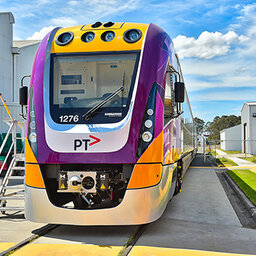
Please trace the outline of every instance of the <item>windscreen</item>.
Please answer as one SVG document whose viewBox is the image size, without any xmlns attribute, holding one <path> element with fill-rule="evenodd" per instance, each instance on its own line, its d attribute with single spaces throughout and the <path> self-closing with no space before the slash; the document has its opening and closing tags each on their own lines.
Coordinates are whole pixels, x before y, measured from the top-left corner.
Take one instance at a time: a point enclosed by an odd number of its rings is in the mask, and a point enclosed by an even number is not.
<svg viewBox="0 0 256 256">
<path fill-rule="evenodd" d="M 109 123 L 121 121 L 127 113 L 129 106 L 132 92 L 134 85 L 138 61 L 139 53 L 126 53 L 124 54 L 92 55 L 56 55 L 52 56 L 51 76 L 51 92 L 50 97 L 51 111 L 51 115 L 54 121 L 58 123 Z M 84 114 L 94 109 L 88 118 L 84 119 Z"/>
</svg>

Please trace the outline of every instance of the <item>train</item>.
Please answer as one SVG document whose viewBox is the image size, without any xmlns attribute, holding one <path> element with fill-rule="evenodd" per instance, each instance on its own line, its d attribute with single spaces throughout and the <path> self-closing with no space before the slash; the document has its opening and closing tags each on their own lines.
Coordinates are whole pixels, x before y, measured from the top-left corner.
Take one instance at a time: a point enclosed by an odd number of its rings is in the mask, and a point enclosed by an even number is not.
<svg viewBox="0 0 256 256">
<path fill-rule="evenodd" d="M 149 24 L 118 22 L 97 23 L 65 28 L 56 28 L 46 35 L 40 44 L 33 65 L 28 95 L 21 90 L 21 103 L 28 101 L 27 112 L 27 123 L 25 153 L 25 217 L 32 222 L 78 225 L 136 225 L 150 223 L 160 218 L 172 197 L 180 192 L 184 175 L 196 153 L 196 135 L 192 112 L 183 78 L 181 67 L 171 39 L 163 29 L 153 23 Z"/>
</svg>

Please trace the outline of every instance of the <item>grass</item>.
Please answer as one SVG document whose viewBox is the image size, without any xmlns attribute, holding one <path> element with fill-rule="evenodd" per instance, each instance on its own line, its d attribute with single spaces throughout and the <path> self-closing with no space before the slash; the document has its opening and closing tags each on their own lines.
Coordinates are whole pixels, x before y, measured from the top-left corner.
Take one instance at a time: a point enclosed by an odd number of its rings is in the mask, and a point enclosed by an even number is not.
<svg viewBox="0 0 256 256">
<path fill-rule="evenodd" d="M 239 151 L 231 150 L 227 150 L 219 149 L 222 151 L 228 154 L 240 154 L 243 152 Z"/>
<path fill-rule="evenodd" d="M 240 188 L 246 195 L 255 206 L 256 204 L 256 173 L 246 169 L 241 169 L 239 170 L 228 170 L 227 172 L 229 176 L 233 179 Z"/>
<path fill-rule="evenodd" d="M 240 157 L 243 159 L 251 162 L 256 163 L 256 156 L 252 156 L 254 157 Z"/>
<path fill-rule="evenodd" d="M 219 167 L 219 165 L 228 166 L 238 166 L 236 163 L 231 160 L 224 157 L 220 157 L 222 158 L 216 158 L 216 162 Z"/>
</svg>

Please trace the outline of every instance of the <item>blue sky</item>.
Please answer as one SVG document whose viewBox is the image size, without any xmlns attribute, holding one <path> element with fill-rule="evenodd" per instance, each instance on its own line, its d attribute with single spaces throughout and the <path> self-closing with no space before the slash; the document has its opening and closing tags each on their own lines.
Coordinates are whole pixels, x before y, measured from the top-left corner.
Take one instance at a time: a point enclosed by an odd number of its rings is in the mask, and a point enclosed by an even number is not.
<svg viewBox="0 0 256 256">
<path fill-rule="evenodd" d="M 56 26 L 71 26 L 92 23 L 98 20 L 103 21 L 119 21 L 149 23 L 153 22 L 165 29 L 172 38 L 181 61 L 182 68 L 194 115 L 207 121 L 211 121 L 216 116 L 235 114 L 239 115 L 244 101 L 256 101 L 256 1 L 206 0 L 163 1 L 137 0 L 71 0 L 67 1 L 59 0 L 14 1 L 6 0 L 0 0 L 0 11 L 10 11 L 15 15 L 14 39 L 40 39 L 49 31 Z"/>
</svg>

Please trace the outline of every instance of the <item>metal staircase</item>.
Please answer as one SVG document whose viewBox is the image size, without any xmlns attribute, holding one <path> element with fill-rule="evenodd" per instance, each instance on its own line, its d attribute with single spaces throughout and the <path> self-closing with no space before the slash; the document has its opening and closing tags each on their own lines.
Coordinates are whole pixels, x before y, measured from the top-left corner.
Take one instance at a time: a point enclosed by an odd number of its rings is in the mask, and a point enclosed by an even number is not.
<svg viewBox="0 0 256 256">
<path fill-rule="evenodd" d="M 24 186 L 25 164 L 25 153 L 17 153 L 17 140 L 22 140 L 24 143 L 24 127 L 25 121 L 20 121 L 14 120 L 0 93 L 0 98 L 5 106 L 8 114 L 9 114 L 10 120 L 3 120 L 9 125 L 9 129 L 0 147 L 0 156 L 5 148 L 6 152 L 5 158 L 0 169 L 0 211 L 3 215 L 8 212 L 19 212 L 24 210 L 24 198 L 25 190 Z M 22 136 L 20 137 L 17 136 L 17 129 L 18 125 L 20 127 L 22 132 Z M 11 157 L 11 160 L 5 174 L 3 168 Z M 9 141 L 11 136 L 11 142 Z"/>
<path fill-rule="evenodd" d="M 12 158 L 12 160 L 6 173 L 2 181 L 2 183 L 0 187 L 0 211 L 4 214 L 9 211 L 13 212 L 18 211 L 23 211 L 24 209 L 24 176 L 25 168 L 24 164 L 25 158 L 24 154 L 20 154 Z M 20 202 L 17 201 L 22 201 Z"/>
</svg>

